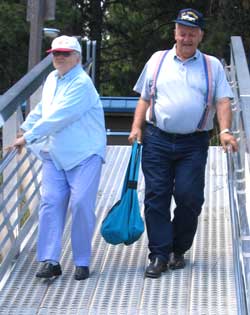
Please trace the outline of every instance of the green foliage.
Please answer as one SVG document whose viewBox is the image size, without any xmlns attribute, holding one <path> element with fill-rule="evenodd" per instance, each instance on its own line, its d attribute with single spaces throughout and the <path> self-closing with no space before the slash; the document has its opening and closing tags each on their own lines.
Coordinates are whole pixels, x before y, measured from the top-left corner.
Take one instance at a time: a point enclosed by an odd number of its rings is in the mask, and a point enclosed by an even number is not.
<svg viewBox="0 0 250 315">
<path fill-rule="evenodd" d="M 108 95 L 131 95 L 132 91 L 132 87 L 145 62 L 156 49 L 165 49 L 168 43 L 174 44 L 171 34 L 173 34 L 173 25 L 167 24 L 166 14 L 169 12 L 164 9 L 167 6 L 153 5 L 151 1 L 146 2 L 142 0 L 139 1 L 121 1 L 110 6 L 105 21 L 106 32 L 103 40 L 102 47 L 101 78 L 101 94 Z"/>
<path fill-rule="evenodd" d="M 72 35 L 79 36 L 84 36 L 82 30 L 82 18 L 80 10 L 77 5 L 77 1 L 71 0 L 56 0 L 56 9 L 55 20 L 49 21 L 44 21 L 44 27 L 56 28 L 60 30 L 60 34 L 72 36 Z M 51 41 L 52 40 L 44 38 L 43 43 L 43 52 L 44 56 L 46 55 L 45 51 L 50 47 Z"/>
<path fill-rule="evenodd" d="M 249 44 L 250 38 L 249 32 L 250 28 L 250 9 L 248 5 L 250 2 L 249 0 L 244 1 L 234 0 L 219 0 L 217 1 L 211 1 L 212 4 L 206 12 L 207 20 L 206 24 L 207 24 L 204 43 L 203 41 L 200 48 L 208 53 L 212 54 L 219 58 L 223 58 L 230 62 L 230 36 L 241 36 L 245 44 L 246 52 L 249 48 Z"/>
<path fill-rule="evenodd" d="M 21 1 L 1 1 L 0 6 L 0 56 L 1 60 L 0 67 L 0 95 L 5 91 L 19 79 L 26 72 L 27 66 L 27 58 L 28 50 L 27 50 L 29 38 L 28 35 L 28 26 L 25 20 L 26 18 L 26 5 Z"/>
<path fill-rule="evenodd" d="M 129 0 L 125 1 L 116 1 L 109 6 L 108 13 L 105 17 L 105 35 L 102 42 L 100 89 L 101 95 L 133 95 L 132 88 L 136 81 L 145 63 L 155 51 L 172 48 L 174 43 L 174 25 L 173 21 L 176 17 L 179 10 L 186 7 L 192 7 L 205 13 L 210 11 L 210 1 L 192 0 L 181 1 L 175 0 L 168 2 L 161 0 L 142 0 L 136 1 Z M 224 49 L 225 43 L 229 36 L 221 42 L 224 31 L 215 38 L 212 36 L 207 38 L 211 41 L 206 43 L 207 52 L 214 52 L 215 47 L 218 53 L 218 45 L 217 38 L 223 46 L 219 47 L 219 53 Z"/>
<path fill-rule="evenodd" d="M 61 34 L 68 35 L 76 35 L 83 36 L 82 31 L 82 23 L 83 23 L 80 9 L 78 6 L 78 1 L 70 0 L 57 0 L 56 3 L 56 9 L 55 20 L 51 21 L 46 21 L 44 22 L 47 27 L 51 27 L 58 28 L 61 32 Z"/>
<path fill-rule="evenodd" d="M 174 43 L 173 31 L 174 27 L 172 20 L 176 18 L 177 12 L 182 8 L 191 7 L 203 12 L 206 18 L 206 28 L 204 40 L 200 47 L 203 51 L 229 61 L 229 53 L 230 35 L 241 35 L 247 52 L 250 47 L 250 0 L 174 0 L 170 1 L 160 0 L 56 0 L 56 21 L 44 21 L 44 27 L 53 27 L 61 30 L 61 34 L 76 35 L 97 41 L 96 70 L 96 85 L 102 95 L 126 96 L 133 95 L 132 89 L 146 61 L 157 50 L 171 48 Z M 1 77 L 0 86 L 0 93 L 2 93 L 26 73 L 27 66 L 29 33 L 29 24 L 26 20 L 26 0 L 1 0 L 0 5 L 0 73 Z M 43 39 L 43 57 L 50 44 L 50 40 Z"/>
</svg>

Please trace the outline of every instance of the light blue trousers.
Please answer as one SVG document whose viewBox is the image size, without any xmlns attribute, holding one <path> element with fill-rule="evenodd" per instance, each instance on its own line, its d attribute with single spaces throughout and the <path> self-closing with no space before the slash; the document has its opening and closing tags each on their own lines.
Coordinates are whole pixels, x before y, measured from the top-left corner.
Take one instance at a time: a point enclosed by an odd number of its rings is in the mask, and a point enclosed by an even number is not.
<svg viewBox="0 0 250 315">
<path fill-rule="evenodd" d="M 71 209 L 72 217 L 71 236 L 71 240 L 74 264 L 77 266 L 87 266 L 90 264 L 91 250 L 91 243 L 96 221 L 94 210 L 101 172 L 102 161 L 100 156 L 94 155 L 82 161 L 79 165 L 68 171 L 60 170 L 59 172 L 55 167 L 48 153 L 43 153 L 42 187 L 41 198 L 41 203 L 39 213 L 39 223 L 37 249 L 37 257 L 38 261 L 52 260 L 59 261 L 61 253 L 63 232 L 65 224 L 66 215 L 68 207 Z"/>
</svg>

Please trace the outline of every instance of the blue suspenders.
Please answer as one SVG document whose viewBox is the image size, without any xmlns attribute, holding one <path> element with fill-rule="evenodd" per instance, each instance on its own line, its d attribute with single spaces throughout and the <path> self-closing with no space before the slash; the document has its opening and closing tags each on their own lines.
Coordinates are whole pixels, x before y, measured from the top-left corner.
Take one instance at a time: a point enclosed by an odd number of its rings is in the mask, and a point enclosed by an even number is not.
<svg viewBox="0 0 250 315">
<path fill-rule="evenodd" d="M 197 129 L 197 130 L 201 131 L 204 129 L 207 119 L 209 111 L 212 105 L 212 78 L 211 63 L 208 55 L 202 54 L 205 73 L 206 83 L 206 87 L 205 104 L 202 116 L 198 124 Z M 149 117 L 150 119 L 153 123 L 155 126 L 156 122 L 155 109 L 154 110 L 155 105 L 155 101 L 157 96 L 157 90 L 156 85 L 160 70 L 164 60 L 169 50 L 165 50 L 167 51 L 162 51 L 158 59 L 157 65 L 154 72 L 152 84 L 150 87 L 150 113 Z"/>
</svg>

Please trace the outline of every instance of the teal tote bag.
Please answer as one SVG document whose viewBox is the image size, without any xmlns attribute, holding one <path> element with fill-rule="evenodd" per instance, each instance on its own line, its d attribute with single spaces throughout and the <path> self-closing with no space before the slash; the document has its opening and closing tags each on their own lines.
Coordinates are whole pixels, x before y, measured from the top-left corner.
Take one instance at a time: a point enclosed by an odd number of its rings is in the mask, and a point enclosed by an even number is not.
<svg viewBox="0 0 250 315">
<path fill-rule="evenodd" d="M 103 221 L 101 227 L 101 234 L 107 243 L 115 245 L 123 243 L 129 245 L 133 243 L 139 239 L 141 235 L 144 231 L 144 223 L 140 213 L 140 209 L 139 204 L 137 190 L 137 185 L 139 170 L 141 155 L 141 144 L 134 142 L 132 149 L 130 158 L 123 185 L 121 197 L 119 201 L 112 207 Z"/>
</svg>

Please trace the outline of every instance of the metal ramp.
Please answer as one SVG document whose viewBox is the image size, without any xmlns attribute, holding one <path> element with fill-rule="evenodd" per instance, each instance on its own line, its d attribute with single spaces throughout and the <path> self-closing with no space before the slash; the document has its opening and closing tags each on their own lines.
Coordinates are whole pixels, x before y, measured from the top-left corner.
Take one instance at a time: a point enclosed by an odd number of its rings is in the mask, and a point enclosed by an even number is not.
<svg viewBox="0 0 250 315">
<path fill-rule="evenodd" d="M 237 315 L 237 300 L 235 288 L 235 277 L 233 265 L 233 254 L 227 177 L 226 156 L 219 147 L 210 147 L 206 174 L 205 203 L 200 218 L 198 232 L 192 248 L 186 255 L 187 264 L 186 269 L 166 272 L 160 279 L 144 279 L 144 270 L 147 263 L 147 237 L 145 232 L 139 241 L 130 246 L 116 246 L 108 245 L 100 235 L 100 225 L 109 208 L 119 199 L 123 178 L 131 148 L 123 146 L 108 147 L 107 154 L 107 162 L 104 166 L 96 206 L 97 224 L 93 242 L 93 257 L 91 267 L 91 277 L 85 281 L 74 281 L 73 276 L 74 268 L 71 256 L 70 233 L 70 216 L 65 230 L 64 247 L 61 262 L 63 270 L 63 275 L 53 281 L 46 281 L 34 278 L 38 265 L 35 259 L 36 243 L 36 226 L 34 226 L 31 237 L 18 258 L 16 263 L 6 276 L 0 291 L 0 315 L 7 315 L 134 315 Z M 142 211 L 144 188 L 142 173 L 140 173 L 138 192 Z"/>
</svg>

